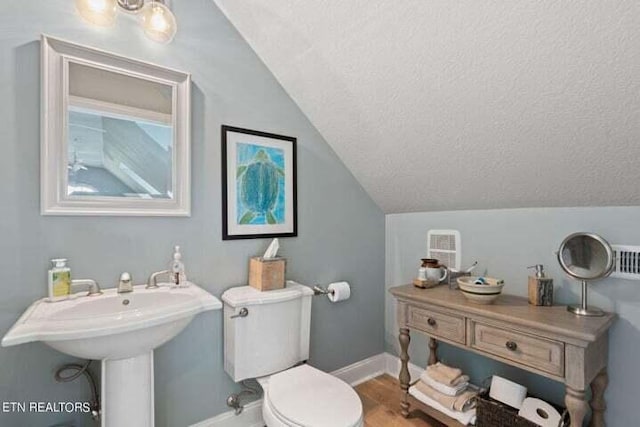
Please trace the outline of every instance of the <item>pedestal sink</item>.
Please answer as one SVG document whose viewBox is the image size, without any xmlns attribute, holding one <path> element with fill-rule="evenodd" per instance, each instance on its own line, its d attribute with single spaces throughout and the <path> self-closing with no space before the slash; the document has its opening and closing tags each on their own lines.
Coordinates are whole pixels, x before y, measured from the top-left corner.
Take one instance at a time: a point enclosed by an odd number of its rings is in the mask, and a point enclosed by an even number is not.
<svg viewBox="0 0 640 427">
<path fill-rule="evenodd" d="M 204 311 L 221 309 L 222 305 L 218 299 L 194 284 L 184 287 L 162 283 L 158 289 L 146 289 L 144 285 L 134 287 L 134 292 L 118 294 L 115 289 L 104 290 L 104 294 L 97 296 L 83 296 L 59 302 L 51 303 L 43 299 L 32 304 L 12 327 L 2 340 L 2 346 L 10 346 L 37 341 L 41 341 L 59 351 L 79 358 L 101 360 L 102 364 L 101 421 L 103 427 L 120 427 L 124 426 L 149 427 L 154 426 L 153 371 L 153 350 L 173 338 L 187 326 L 195 315 Z"/>
</svg>

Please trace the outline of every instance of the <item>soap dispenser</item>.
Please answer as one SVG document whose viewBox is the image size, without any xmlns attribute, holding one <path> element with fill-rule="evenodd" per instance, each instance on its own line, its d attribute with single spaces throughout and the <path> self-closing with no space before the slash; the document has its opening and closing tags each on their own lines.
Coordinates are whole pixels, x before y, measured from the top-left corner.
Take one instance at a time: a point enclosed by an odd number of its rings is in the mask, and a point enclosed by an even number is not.
<svg viewBox="0 0 640 427">
<path fill-rule="evenodd" d="M 185 267 L 182 259 L 182 255 L 180 251 L 180 246 L 175 246 L 174 251 L 173 258 L 170 269 L 172 278 L 172 282 L 179 286 L 187 286 L 187 279 L 185 271 Z"/>
<path fill-rule="evenodd" d="M 52 259 L 53 267 L 48 272 L 48 297 L 47 301 L 52 302 L 68 299 L 70 295 L 71 281 L 71 270 L 67 265 L 67 259 Z"/>
<path fill-rule="evenodd" d="M 553 279 L 545 276 L 543 264 L 536 264 L 538 265 L 527 267 L 530 268 L 535 268 L 535 276 L 529 276 L 528 283 L 528 298 L 530 304 L 538 306 L 553 306 Z"/>
</svg>

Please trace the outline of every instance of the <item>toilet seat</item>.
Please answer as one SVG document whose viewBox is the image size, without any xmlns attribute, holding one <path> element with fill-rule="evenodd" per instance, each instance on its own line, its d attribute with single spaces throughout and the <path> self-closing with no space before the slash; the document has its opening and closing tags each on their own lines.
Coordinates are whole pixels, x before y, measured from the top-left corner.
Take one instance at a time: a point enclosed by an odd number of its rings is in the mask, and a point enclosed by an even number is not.
<svg viewBox="0 0 640 427">
<path fill-rule="evenodd" d="M 260 381 L 265 391 L 263 413 L 267 422 L 277 420 L 280 425 L 296 427 L 358 427 L 362 425 L 362 406 L 359 396 L 347 383 L 333 376 L 308 365 L 301 365 L 268 377 L 268 381 Z"/>
</svg>

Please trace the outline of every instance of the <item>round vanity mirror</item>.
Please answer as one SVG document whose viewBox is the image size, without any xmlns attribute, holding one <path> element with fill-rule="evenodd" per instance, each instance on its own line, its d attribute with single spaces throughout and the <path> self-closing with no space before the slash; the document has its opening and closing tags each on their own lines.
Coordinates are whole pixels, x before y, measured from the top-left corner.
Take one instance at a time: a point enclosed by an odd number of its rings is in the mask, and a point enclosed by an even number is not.
<svg viewBox="0 0 640 427">
<path fill-rule="evenodd" d="M 599 316 L 603 315 L 602 310 L 587 306 L 587 282 L 603 278 L 610 274 L 614 266 L 615 259 L 613 250 L 607 241 L 600 236 L 592 233 L 586 233 L 582 232 L 572 234 L 565 238 L 561 244 L 558 253 L 558 261 L 565 272 L 570 276 L 582 282 L 582 300 L 580 306 L 567 306 L 568 310 L 578 315 L 591 316 Z"/>
</svg>

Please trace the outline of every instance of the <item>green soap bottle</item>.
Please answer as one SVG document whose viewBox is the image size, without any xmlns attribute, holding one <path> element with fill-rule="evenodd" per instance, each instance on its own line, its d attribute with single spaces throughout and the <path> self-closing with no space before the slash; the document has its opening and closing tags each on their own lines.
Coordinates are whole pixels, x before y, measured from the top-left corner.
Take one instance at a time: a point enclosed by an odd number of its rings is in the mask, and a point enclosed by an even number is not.
<svg viewBox="0 0 640 427">
<path fill-rule="evenodd" d="M 48 271 L 48 301 L 53 302 L 68 299 L 70 295 L 71 285 L 71 269 L 66 265 L 67 259 L 54 259 L 50 261 L 53 263 L 53 268 Z"/>
</svg>

